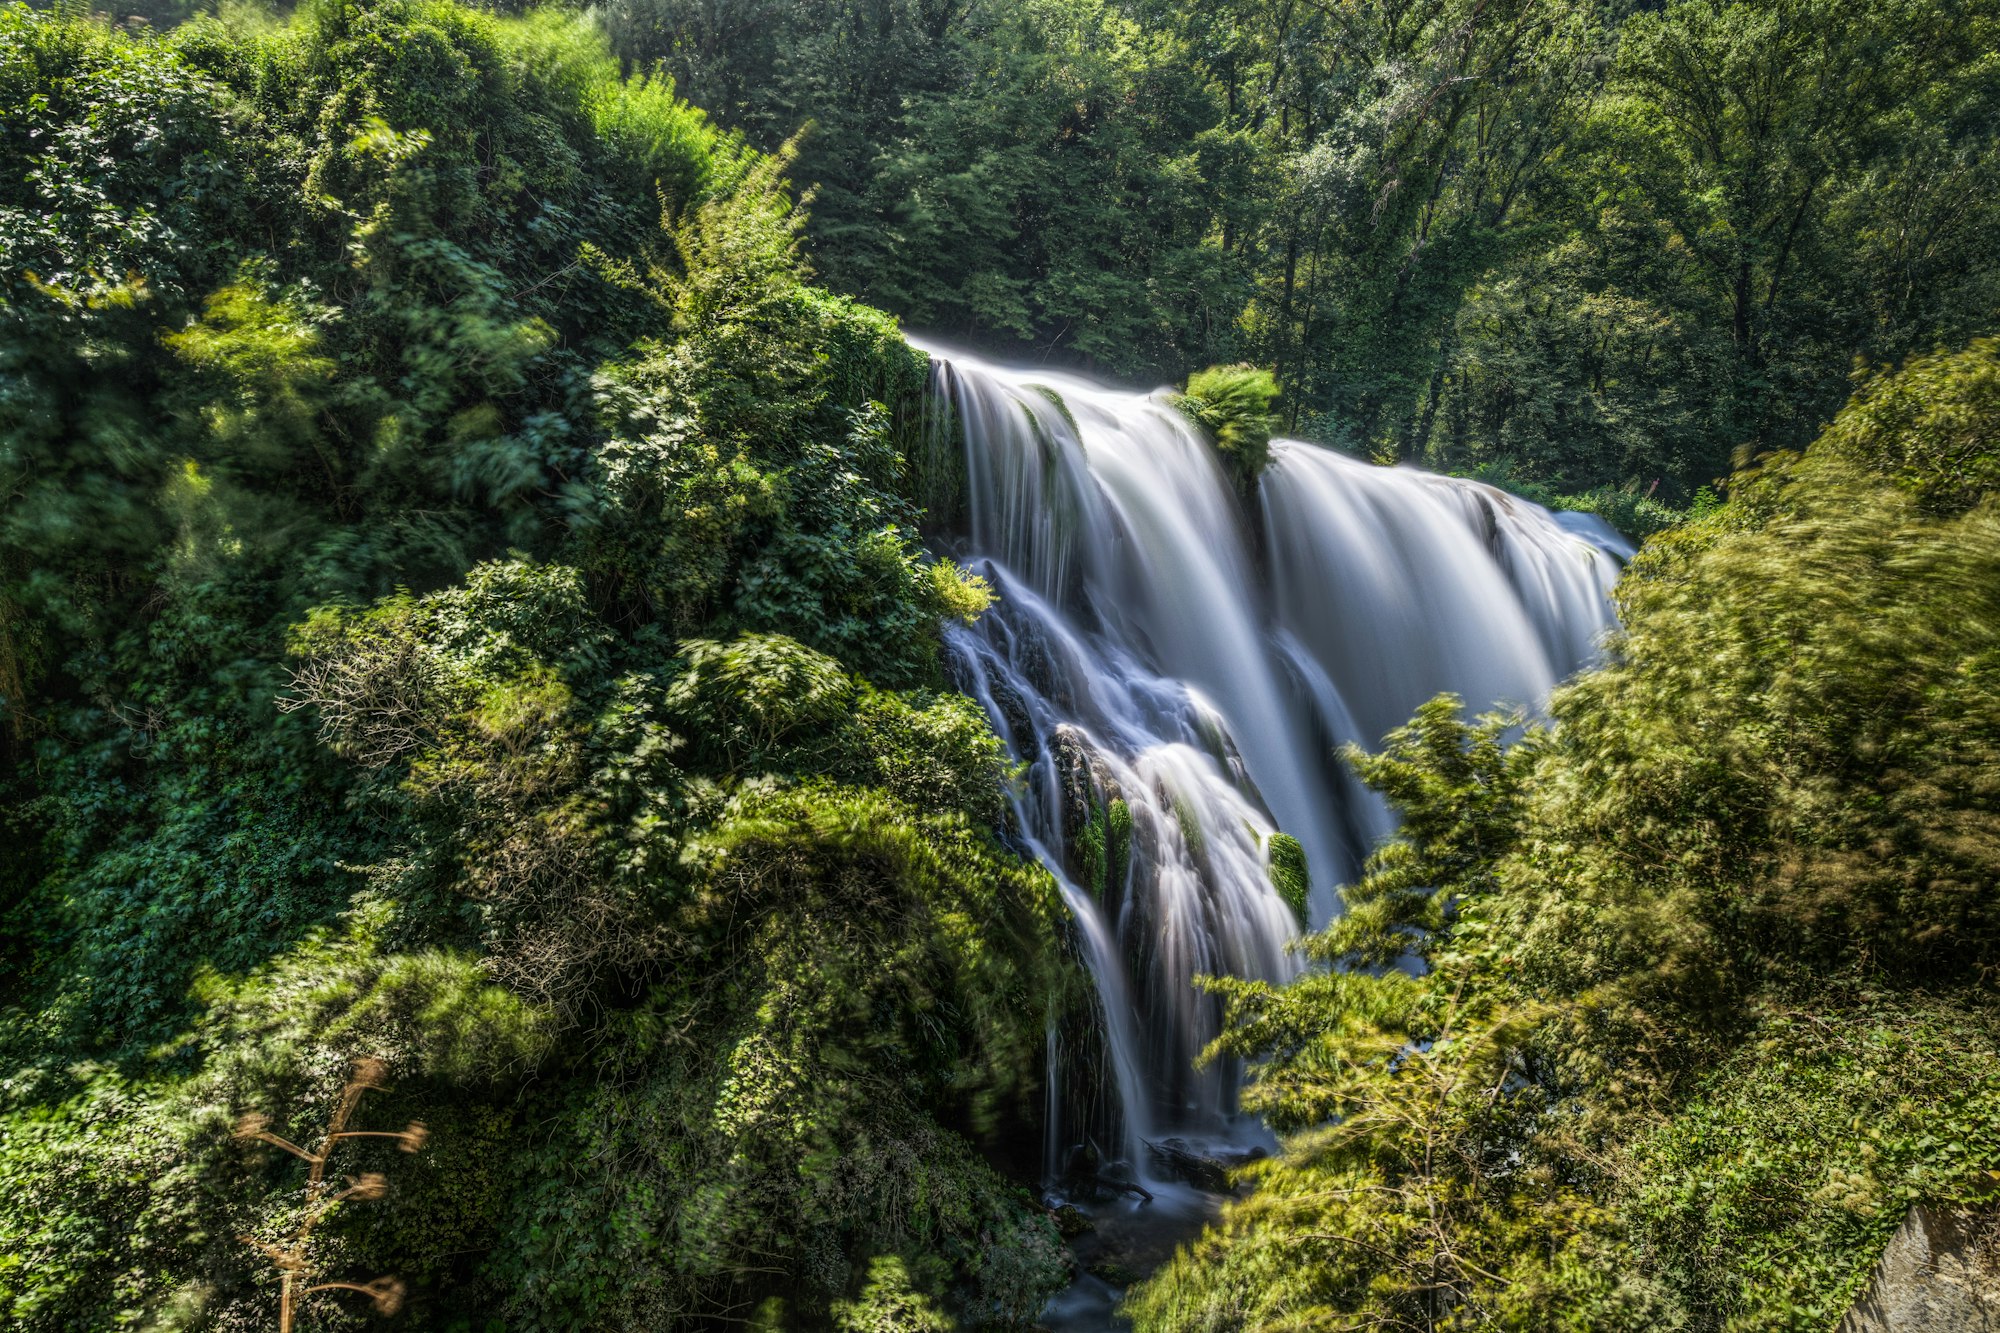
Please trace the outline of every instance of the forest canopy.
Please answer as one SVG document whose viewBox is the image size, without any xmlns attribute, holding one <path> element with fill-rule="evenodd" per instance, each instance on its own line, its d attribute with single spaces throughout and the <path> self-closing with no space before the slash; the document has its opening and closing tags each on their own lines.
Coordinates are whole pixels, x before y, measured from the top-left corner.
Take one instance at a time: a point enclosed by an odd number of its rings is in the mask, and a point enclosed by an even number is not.
<svg viewBox="0 0 2000 1333">
<path fill-rule="evenodd" d="M 1856 357 L 1876 367 L 1988 332 L 2000 289 L 2000 15 L 1987 0 L 1677 0 L 1669 5 L 1530 0 L 1419 0 L 1415 3 L 930 0 L 605 1 L 602 22 L 629 68 L 663 68 L 690 99 L 767 149 L 801 130 L 796 178 L 814 188 L 809 232 L 827 281 L 937 332 L 982 338 L 1011 356 L 1067 356 L 1106 373 L 1177 380 L 1208 364 L 1247 360 L 1276 370 L 1287 431 L 1373 455 L 1542 484 L 1557 494 L 1623 486 L 1680 504 L 1729 473 L 1735 450 L 1801 449 L 1841 406 Z"/>
</svg>

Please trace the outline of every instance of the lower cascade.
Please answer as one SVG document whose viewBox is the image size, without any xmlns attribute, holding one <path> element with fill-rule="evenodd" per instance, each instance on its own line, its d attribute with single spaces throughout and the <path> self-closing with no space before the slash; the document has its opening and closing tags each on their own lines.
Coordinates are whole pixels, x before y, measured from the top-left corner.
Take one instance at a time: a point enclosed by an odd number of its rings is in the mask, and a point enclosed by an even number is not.
<svg viewBox="0 0 2000 1333">
<path fill-rule="evenodd" d="M 956 516 L 941 544 L 992 584 L 999 598 L 974 627 L 950 631 L 947 653 L 960 687 L 980 702 L 1025 775 L 1012 798 L 1017 836 L 1059 881 L 1096 988 L 1102 1023 L 1088 1034 L 1051 1033 L 1045 1171 L 1052 1186 L 1082 1170 L 1146 1194 L 1171 1187 L 1175 1155 L 1205 1161 L 1269 1145 L 1264 1129 L 1236 1111 L 1240 1069 L 1197 1059 L 1219 1030 L 1220 1003 L 1195 985 L 1205 973 L 1280 980 L 1297 970 L 1288 942 L 1335 911 L 1334 893 L 1390 824 L 1385 808 L 1342 771 L 1336 749 L 1348 741 L 1372 746 L 1436 692 L 1452 690 L 1471 707 L 1540 707 L 1553 685 L 1588 662 L 1614 618 L 1609 594 L 1630 547 L 1598 521 L 1551 512 L 1481 483 L 1368 464 L 1301 441 L 1275 441 L 1253 513 L 1231 486 L 1209 445 L 1166 396 L 1115 390 L 1072 376 L 1006 368 L 934 346 L 932 485 L 953 491 L 933 507 Z M 1292 844 L 1302 851 L 1312 884 L 1302 920 L 1276 883 Z"/>
</svg>

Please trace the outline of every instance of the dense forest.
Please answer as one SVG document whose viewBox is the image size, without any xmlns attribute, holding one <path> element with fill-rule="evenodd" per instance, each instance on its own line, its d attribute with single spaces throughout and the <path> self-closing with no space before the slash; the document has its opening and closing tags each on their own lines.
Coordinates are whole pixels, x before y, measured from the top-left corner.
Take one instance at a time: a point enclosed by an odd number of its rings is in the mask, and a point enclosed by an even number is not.
<svg viewBox="0 0 2000 1333">
<path fill-rule="evenodd" d="M 628 68 L 663 68 L 687 97 L 768 150 L 801 130 L 796 179 L 813 187 L 810 230 L 825 279 L 926 329 L 971 334 L 1023 355 L 1055 353 L 1113 373 L 1178 379 L 1206 364 L 1248 359 L 1277 372 L 1287 431 L 1372 454 L 1453 469 L 1489 467 L 1568 492 L 1631 484 L 1679 503 L 1729 470 L 1734 449 L 1803 448 L 1844 400 L 1854 359 L 1878 365 L 1984 333 L 1999 295 L 1994 12 L 1976 0 L 1669 4 L 1419 0 L 1396 3 L 905 0 L 818 4 L 773 0 L 610 0 L 602 21 Z"/>
<path fill-rule="evenodd" d="M 1168 383 L 1252 510 L 1273 434 L 1479 480 L 1640 537 L 1602 659 L 1529 717 L 1442 695 L 1343 759 L 1401 821 L 1299 946 L 1296 980 L 1202 979 L 1227 1024 L 1205 1059 L 1248 1069 L 1243 1102 L 1281 1137 L 1278 1152 L 1233 1174 L 1210 1225 L 1155 1272 L 1117 1275 L 1137 1329 L 1832 1330 L 1912 1204 L 1986 1206 L 2000 1176 L 2000 182 L 2000 2 L 1964 0 L 613 0 L 595 9 L 384 0 L 0 8 L 0 1325 L 29 1331 L 406 1327 L 437 1330 L 1030 1329 L 1076 1274 L 1075 1209 L 1050 1205 L 1041 1139 L 1059 1041 L 1104 1019 L 1075 921 L 1010 804 L 1028 780 L 945 651 L 997 595 L 946 543 L 939 438 L 967 439 L 912 332 L 1143 387 Z M 1060 855 L 1114 864 L 1110 805 Z M 1301 916 L 1306 873 L 1288 840 L 1269 870 Z"/>
</svg>

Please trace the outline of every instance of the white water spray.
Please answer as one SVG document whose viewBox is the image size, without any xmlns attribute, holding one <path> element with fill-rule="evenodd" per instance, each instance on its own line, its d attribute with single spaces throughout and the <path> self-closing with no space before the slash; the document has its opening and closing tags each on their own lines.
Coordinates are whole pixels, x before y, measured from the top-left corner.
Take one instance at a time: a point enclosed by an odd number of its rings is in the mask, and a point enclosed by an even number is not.
<svg viewBox="0 0 2000 1333">
<path fill-rule="evenodd" d="M 1308 444 L 1279 441 L 1260 485 L 1261 511 L 1253 525 L 1206 442 L 1165 398 L 1107 389 L 1076 377 L 1007 369 L 934 348 L 938 393 L 956 414 L 963 451 L 963 560 L 994 583 L 1000 598 L 973 629 L 950 632 L 953 669 L 1028 773 L 1013 810 L 1023 842 L 1059 879 L 1102 1005 L 1105 1061 L 1120 1113 L 1115 1141 L 1099 1145 L 1143 1181 L 1150 1175 L 1145 1142 L 1168 1133 L 1215 1145 L 1262 1137 L 1236 1116 L 1237 1070 L 1223 1061 L 1197 1070 L 1197 1056 L 1219 1030 L 1220 1005 L 1193 985 L 1204 973 L 1282 980 L 1297 968 L 1286 948 L 1298 925 L 1270 882 L 1271 837 L 1282 829 L 1302 843 L 1313 878 L 1312 920 L 1322 923 L 1368 847 L 1389 828 L 1385 808 L 1339 769 L 1334 750 L 1347 741 L 1372 746 L 1436 692 L 1451 689 L 1477 709 L 1507 702 L 1537 708 L 1557 681 L 1587 662 L 1612 619 L 1608 595 L 1622 554 L 1609 530 L 1569 531 L 1545 510 L 1484 485 L 1365 464 Z M 1051 1173 L 1063 1170 L 1066 1143 L 1052 1141 Z M 1090 1126 L 1051 1126 L 1072 1143 Z"/>
</svg>

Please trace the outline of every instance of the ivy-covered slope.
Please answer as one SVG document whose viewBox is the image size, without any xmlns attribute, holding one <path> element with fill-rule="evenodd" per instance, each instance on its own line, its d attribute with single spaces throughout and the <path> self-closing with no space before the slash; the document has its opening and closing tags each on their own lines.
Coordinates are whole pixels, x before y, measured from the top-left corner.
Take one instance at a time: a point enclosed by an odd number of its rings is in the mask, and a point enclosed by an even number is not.
<svg viewBox="0 0 2000 1333">
<path fill-rule="evenodd" d="M 0 1322 L 12 1328 L 275 1327 L 283 1264 L 300 1267 L 301 1308 L 316 1328 L 399 1303 L 408 1328 L 605 1329 L 865 1320 L 880 1302 L 1004 1326 L 1030 1318 L 1064 1268 L 1049 1224 L 989 1163 L 1035 1100 L 1046 1016 L 1074 996 L 1052 884 L 993 842 L 1003 755 L 975 708 L 940 688 L 937 624 L 983 605 L 983 588 L 919 551 L 906 447 L 927 368 L 884 316 L 811 287 L 778 158 L 751 153 L 654 80 L 622 77 L 592 27 L 572 16 L 493 17 L 438 0 L 327 0 L 284 22 L 198 20 L 156 39 L 16 6 L 0 12 L 0 734 L 8 761 L 0 865 Z M 315 1220 L 306 1167 L 257 1131 L 310 1145 L 340 1115 L 350 1130 L 425 1136 L 341 1140 L 326 1170 L 361 1182 Z"/>
<path fill-rule="evenodd" d="M 1557 693 L 1551 727 L 1507 748 L 1508 719 L 1464 719 L 1455 699 L 1434 700 L 1377 755 L 1352 757 L 1406 821 L 1347 894 L 1348 914 L 1308 943 L 1317 958 L 1342 965 L 1281 989 L 1232 982 L 1229 1051 L 1269 1057 L 1247 1099 L 1291 1136 L 1250 1197 L 1132 1301 L 1140 1329 L 1442 1328 L 1823 1331 L 1837 1324 L 1911 1204 L 1991 1199 L 2000 1161 L 2000 1011 L 1991 983 L 2000 952 L 2000 473 L 2000 345 L 1988 339 L 1870 381 L 1806 454 L 1768 457 L 1736 479 L 1727 505 L 1647 545 L 1621 585 L 1624 621 L 1610 664 Z"/>
</svg>

